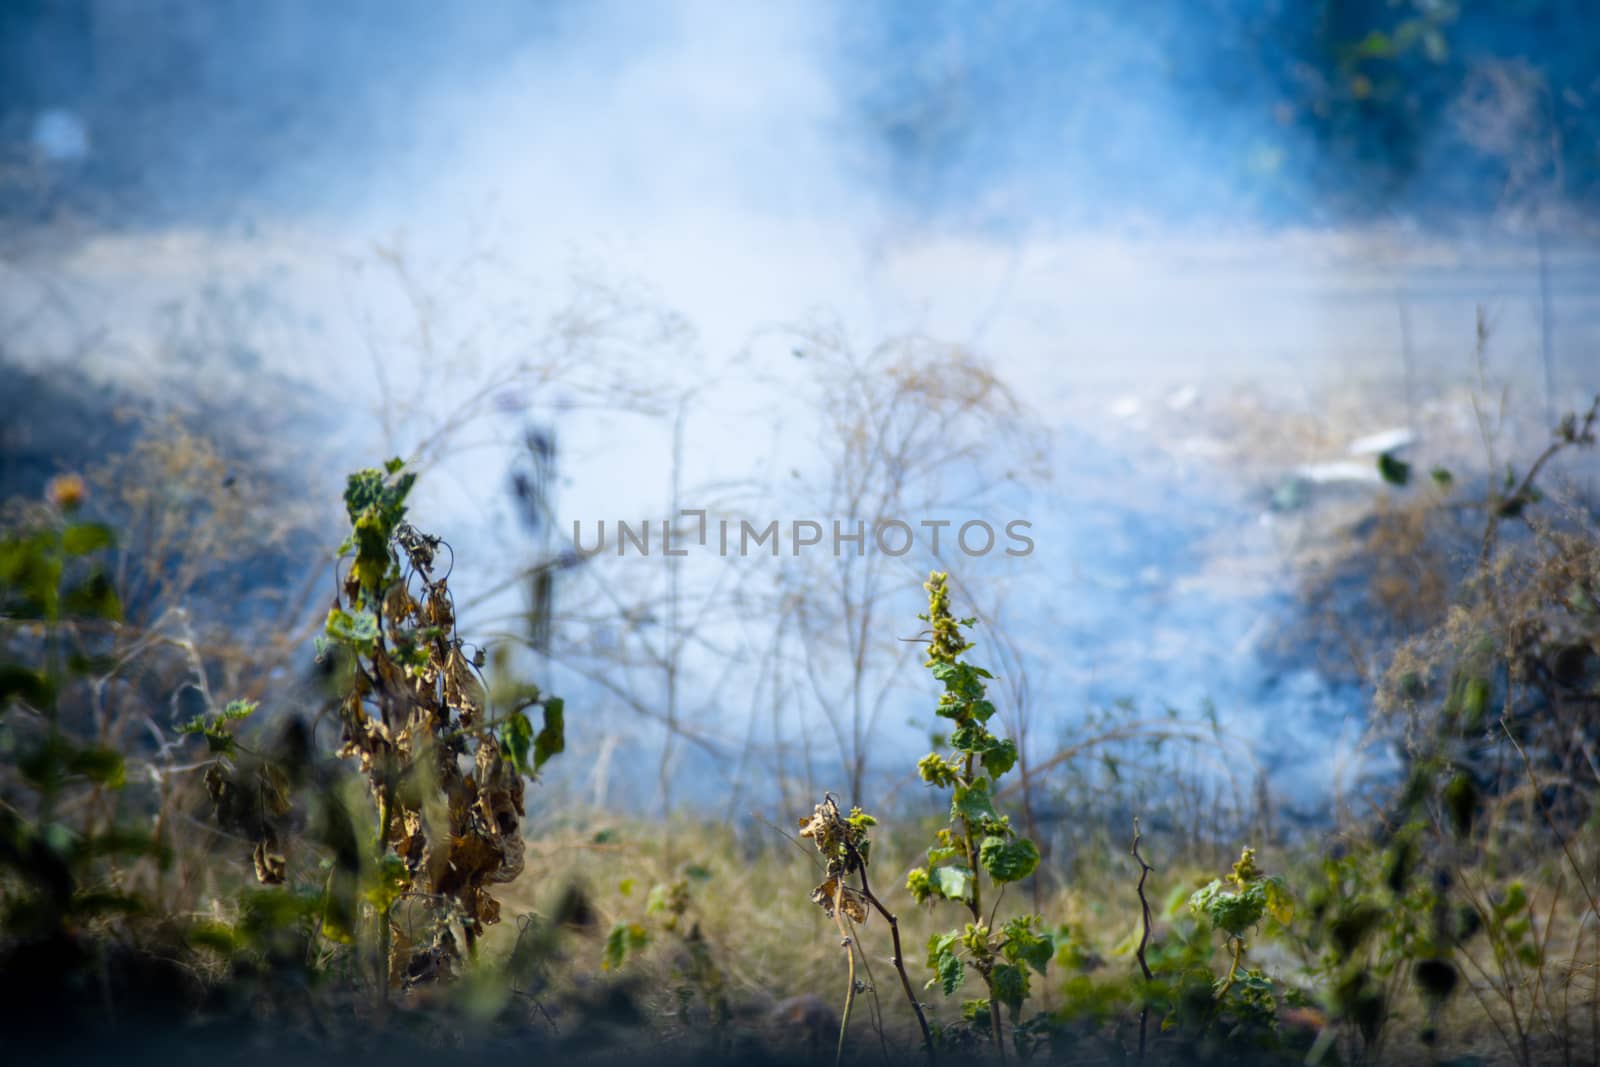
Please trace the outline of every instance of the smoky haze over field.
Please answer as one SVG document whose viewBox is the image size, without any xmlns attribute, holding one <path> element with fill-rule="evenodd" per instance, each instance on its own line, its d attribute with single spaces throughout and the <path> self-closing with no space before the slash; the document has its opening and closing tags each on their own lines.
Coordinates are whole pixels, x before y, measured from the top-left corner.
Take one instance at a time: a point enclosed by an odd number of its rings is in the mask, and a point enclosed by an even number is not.
<svg viewBox="0 0 1600 1067">
<path fill-rule="evenodd" d="M 495 592 L 572 520 L 666 518 L 675 503 L 786 520 L 831 502 L 820 360 L 844 336 L 862 349 L 911 333 L 967 347 L 1017 393 L 1038 440 L 992 439 L 942 485 L 942 509 L 996 479 L 985 509 L 1039 525 L 1037 557 L 972 575 L 1030 664 L 1040 754 L 1084 712 L 1122 697 L 1196 712 L 1207 700 L 1311 804 L 1333 783 L 1331 751 L 1361 727 L 1362 682 L 1264 641 L 1299 611 L 1292 558 L 1308 536 L 1285 494 L 1298 465 L 1345 459 L 1350 438 L 1408 423 L 1442 427 L 1423 447 L 1457 448 L 1460 387 L 1505 385 L 1535 419 L 1594 386 L 1593 213 L 1600 204 L 1600 41 L 1580 3 L 1190 3 L 964 4 L 80 3 L 11 3 L 0 17 L 0 201 L 10 362 L 126 383 L 174 376 L 157 405 L 183 411 L 185 394 L 270 377 L 304 389 L 310 416 L 339 433 L 305 481 L 320 489 L 382 449 L 413 455 L 457 406 L 479 404 L 425 481 L 417 515 L 461 550 L 465 626 L 504 627 L 526 583 Z M 741 682 L 714 668 L 727 648 L 781 647 L 750 628 L 773 604 L 759 568 L 729 581 L 700 568 L 704 632 L 723 642 L 683 668 L 705 682 L 700 697 L 663 711 L 645 652 L 621 694 L 555 656 L 571 705 L 606 709 L 604 736 L 570 730 L 583 795 L 644 802 L 658 783 L 609 789 L 586 777 L 591 762 L 657 760 L 629 719 L 709 735 L 662 758 L 663 772 L 738 789 L 759 775 L 728 752 L 815 750 L 806 784 L 838 785 L 833 748 L 856 744 L 826 723 L 826 684 L 755 670 Z M 556 580 L 557 619 L 580 658 L 687 622 L 644 613 L 596 619 L 583 577 Z M 506 485 L 548 430 L 560 442 L 555 524 L 521 522 Z M 876 634 L 891 660 L 915 625 L 917 558 L 898 571 Z M 872 729 L 903 738 L 927 694 L 887 665 L 875 683 L 891 696 Z M 637 560 L 612 580 L 665 596 L 666 570 Z M 1486 369 L 1471 361 L 1477 305 L 1496 326 Z M 758 704 L 782 707 L 782 725 L 748 727 Z M 1021 474 L 1035 445 L 1048 480 Z M 524 363 L 562 372 L 498 375 Z"/>
<path fill-rule="evenodd" d="M 96 177 L 126 192 L 129 213 L 224 218 L 259 209 L 371 211 L 433 182 L 492 182 L 484 167 L 504 165 L 507 200 L 533 202 L 564 175 L 581 208 L 619 219 L 697 200 L 803 217 L 850 208 L 881 220 L 1029 231 L 1064 224 L 1114 230 L 1181 223 L 1324 223 L 1395 215 L 1477 221 L 1492 211 L 1594 207 L 1597 184 L 1591 99 L 1596 48 L 1579 2 L 1459 5 L 1444 2 L 1307 4 L 1155 2 L 1131 20 L 1117 3 L 657 5 L 480 3 L 465 13 L 428 3 L 127 3 L 9 4 L 5 19 L 7 124 L 25 133 L 41 110 L 64 109 L 87 119 Z"/>
</svg>

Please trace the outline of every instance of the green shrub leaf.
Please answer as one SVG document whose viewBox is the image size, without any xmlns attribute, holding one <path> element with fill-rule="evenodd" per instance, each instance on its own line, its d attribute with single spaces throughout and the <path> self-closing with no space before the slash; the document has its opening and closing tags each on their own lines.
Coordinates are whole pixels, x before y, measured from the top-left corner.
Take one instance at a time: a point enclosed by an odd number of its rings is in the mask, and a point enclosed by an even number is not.
<svg viewBox="0 0 1600 1067">
<path fill-rule="evenodd" d="M 545 702 L 543 712 L 543 726 L 534 740 L 533 749 L 533 769 L 536 771 L 553 756 L 564 751 L 564 702 L 559 698 L 550 698 Z"/>
<path fill-rule="evenodd" d="M 1029 980 L 1027 972 L 1023 967 L 1008 963 L 995 965 L 991 973 L 991 977 L 995 999 L 1008 1008 L 1014 1020 L 1023 1002 L 1029 994 Z"/>
<path fill-rule="evenodd" d="M 649 933 L 642 925 L 636 922 L 627 923 L 619 922 L 613 926 L 608 935 L 602 952 L 602 969 L 612 970 L 619 969 L 629 956 L 641 950 L 649 944 Z"/>
<path fill-rule="evenodd" d="M 533 768 L 528 761 L 533 745 L 533 731 L 531 723 L 525 714 L 519 710 L 510 713 L 501 724 L 498 732 L 502 750 L 515 768 L 521 773 L 532 774 Z"/>
<path fill-rule="evenodd" d="M 952 801 L 951 815 L 952 821 L 964 819 L 971 823 L 981 823 L 994 820 L 998 818 L 990 793 L 988 779 L 980 777 L 969 786 L 959 786 L 955 789 Z"/>
<path fill-rule="evenodd" d="M 1402 487 L 1408 484 L 1411 473 L 1411 465 L 1395 457 L 1391 453 L 1385 452 L 1379 455 L 1377 463 L 1379 472 L 1383 479 L 1391 485 Z"/>
<path fill-rule="evenodd" d="M 17 663 L 0 664 L 0 711 L 4 710 L 13 699 L 21 701 L 38 710 L 44 710 L 53 705 L 55 694 L 54 687 L 46 676 Z"/>
<path fill-rule="evenodd" d="M 934 887 L 944 897 L 951 900 L 965 901 L 971 898 L 973 871 L 963 866 L 952 865 L 937 868 L 931 872 Z"/>
<path fill-rule="evenodd" d="M 95 523 L 78 523 L 69 526 L 63 531 L 62 540 L 63 549 L 69 556 L 80 556 L 113 545 L 115 539 L 112 530 L 103 524 Z"/>
<path fill-rule="evenodd" d="M 939 984 L 944 995 L 949 996 L 954 995 L 960 988 L 964 980 L 964 965 L 961 959 L 947 949 L 937 957 L 935 968 Z"/>
<path fill-rule="evenodd" d="M 980 845 L 980 860 L 984 868 L 996 882 L 1003 883 L 1018 881 L 1029 876 L 1037 868 L 1040 858 L 1037 848 L 1032 842 L 1024 838 L 1009 840 L 991 835 L 985 838 Z"/>
<path fill-rule="evenodd" d="M 67 761 L 68 772 L 81 774 L 98 784 L 114 789 L 120 789 L 126 782 L 125 762 L 120 752 L 109 748 L 89 748 L 74 753 Z"/>
</svg>

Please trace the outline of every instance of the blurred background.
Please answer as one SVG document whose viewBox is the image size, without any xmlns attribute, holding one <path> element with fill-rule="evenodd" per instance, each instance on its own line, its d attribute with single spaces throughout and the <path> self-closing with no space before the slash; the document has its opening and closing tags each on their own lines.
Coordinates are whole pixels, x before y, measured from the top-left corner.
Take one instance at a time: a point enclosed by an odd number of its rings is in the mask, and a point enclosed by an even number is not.
<svg viewBox="0 0 1600 1067">
<path fill-rule="evenodd" d="M 411 519 L 450 544 L 462 633 L 567 699 L 567 756 L 547 772 L 541 809 L 802 811 L 825 789 L 870 805 L 912 803 L 931 700 L 915 639 L 928 569 L 950 570 L 960 611 L 981 618 L 973 659 L 992 670 L 1044 826 L 1090 794 L 1117 806 L 1129 764 L 1210 796 L 1189 806 L 1314 825 L 1397 767 L 1394 735 L 1368 710 L 1394 647 L 1441 617 L 1476 543 L 1425 472 L 1448 468 L 1468 498 L 1541 449 L 1557 419 L 1595 393 L 1600 189 L 1600 36 L 1579 0 L 1395 0 L 1082 2 L 808 4 L 5 0 L 0 18 L 0 497 L 36 497 L 63 471 L 88 475 L 92 506 L 124 529 L 119 584 L 131 618 L 194 635 L 214 662 L 160 698 L 177 720 L 189 690 L 237 691 L 280 713 L 296 708 L 332 587 L 344 474 L 397 454 L 422 473 Z M 977 557 L 921 541 L 905 557 L 580 555 L 573 525 L 671 520 L 686 508 L 729 522 L 1030 521 L 1033 553 Z M 1550 493 L 1584 508 L 1596 470 L 1564 456 L 1544 475 Z M 1385 480 L 1380 456 L 1417 474 Z"/>
</svg>

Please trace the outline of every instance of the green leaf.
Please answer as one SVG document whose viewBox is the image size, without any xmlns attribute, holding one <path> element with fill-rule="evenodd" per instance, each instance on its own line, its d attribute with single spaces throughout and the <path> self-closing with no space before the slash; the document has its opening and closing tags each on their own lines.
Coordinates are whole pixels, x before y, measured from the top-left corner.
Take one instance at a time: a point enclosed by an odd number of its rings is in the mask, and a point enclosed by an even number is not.
<svg viewBox="0 0 1600 1067">
<path fill-rule="evenodd" d="M 1393 54 L 1393 47 L 1388 37 L 1380 31 L 1372 30 L 1356 47 L 1356 54 L 1361 57 L 1376 58 L 1387 58 Z"/>
<path fill-rule="evenodd" d="M 1002 928 L 1003 939 L 1002 953 L 1010 962 L 1025 963 L 1043 975 L 1054 954 L 1054 941 L 1050 935 L 1041 933 L 1034 929 L 1037 916 L 1019 916 L 1008 921 Z"/>
<path fill-rule="evenodd" d="M 528 762 L 533 743 L 533 731 L 531 723 L 522 711 L 514 711 L 501 723 L 498 731 L 500 744 L 506 756 L 519 773 L 530 774 L 534 769 Z"/>
<path fill-rule="evenodd" d="M 984 868 L 996 882 L 1003 883 L 1018 881 L 1031 875 L 1039 864 L 1040 856 L 1036 846 L 1026 838 L 1010 840 L 995 836 L 985 837 L 980 846 L 980 860 Z"/>
<path fill-rule="evenodd" d="M 375 647 L 379 632 L 379 623 L 376 615 L 368 611 L 347 612 L 336 607 L 331 609 L 325 627 L 325 632 L 329 638 L 364 653 L 370 653 Z"/>
<path fill-rule="evenodd" d="M 991 972 L 991 979 L 995 999 L 1008 1008 L 1014 1020 L 1020 1011 L 1023 1002 L 1029 994 L 1029 980 L 1027 972 L 1023 967 L 1009 963 L 996 965 Z"/>
<path fill-rule="evenodd" d="M 362 590 L 370 596 L 376 597 L 383 585 L 390 568 L 389 539 L 392 534 L 392 525 L 384 521 L 377 510 L 368 510 L 357 519 L 354 526 L 354 539 L 356 550 L 356 559 L 352 569 Z"/>
<path fill-rule="evenodd" d="M 1476 785 L 1471 776 L 1462 771 L 1450 781 L 1443 791 L 1443 798 L 1452 828 L 1458 838 L 1465 838 L 1471 831 L 1479 799 Z"/>
<path fill-rule="evenodd" d="M 936 868 L 931 873 L 933 887 L 944 897 L 951 900 L 965 901 L 970 899 L 973 877 L 973 873 L 968 867 L 952 865 Z"/>
<path fill-rule="evenodd" d="M 1487 678 L 1475 677 L 1468 680 L 1466 684 L 1459 718 L 1464 731 L 1473 732 L 1481 728 L 1490 700 L 1490 687 Z"/>
<path fill-rule="evenodd" d="M 190 947 L 208 949 L 229 957 L 244 946 L 244 942 L 232 926 L 223 923 L 211 921 L 203 921 L 195 924 L 188 932 L 186 939 Z"/>
<path fill-rule="evenodd" d="M 1411 473 L 1411 465 L 1395 457 L 1390 452 L 1384 452 L 1379 455 L 1377 462 L 1378 470 L 1384 481 L 1396 486 L 1405 486 L 1409 481 Z"/>
<path fill-rule="evenodd" d="M 550 698 L 545 701 L 543 711 L 543 726 L 534 740 L 533 749 L 533 769 L 536 771 L 553 756 L 564 751 L 564 703 L 561 698 Z"/>
<path fill-rule="evenodd" d="M 981 724 L 969 723 L 957 728 L 949 737 L 949 744 L 957 751 L 982 753 L 988 749 L 995 740 Z"/>
<path fill-rule="evenodd" d="M 946 950 L 938 955 L 935 966 L 937 978 L 944 996 L 954 995 L 960 988 L 964 980 L 964 965 L 962 960 L 951 951 Z"/>
<path fill-rule="evenodd" d="M 73 556 L 79 556 L 114 545 L 114 534 L 108 526 L 98 523 L 79 523 L 68 526 L 62 533 L 62 547 L 66 554 Z"/>
<path fill-rule="evenodd" d="M 55 690 L 48 677 L 18 663 L 0 664 L 0 711 L 4 709 L 13 699 L 19 700 L 38 710 L 46 710 L 54 704 Z"/>
<path fill-rule="evenodd" d="M 1453 484 L 1453 475 L 1448 469 L 1436 466 L 1430 471 L 1430 476 L 1435 485 L 1441 489 L 1449 489 Z"/>
<path fill-rule="evenodd" d="M 82 582 L 65 592 L 62 597 L 62 609 L 67 615 L 88 618 L 95 618 L 114 621 L 121 619 L 121 605 L 110 580 L 103 572 L 96 571 Z"/>
<path fill-rule="evenodd" d="M 994 743 L 982 756 L 982 764 L 991 777 L 998 778 L 1008 772 L 1017 762 L 1018 754 L 1015 742 L 1009 739 L 996 739 Z"/>
<path fill-rule="evenodd" d="M 235 699 L 226 705 L 220 717 L 222 721 L 233 721 L 245 719 L 254 714 L 258 707 L 258 702 L 244 699 Z"/>
<path fill-rule="evenodd" d="M 628 956 L 643 949 L 649 943 L 649 935 L 647 930 L 637 922 L 629 923 L 619 922 L 613 926 L 607 937 L 602 954 L 602 969 L 613 970 L 620 968 Z"/>
<path fill-rule="evenodd" d="M 47 538 L 42 535 L 0 543 L 0 593 L 4 599 L 0 603 L 0 610 L 10 617 L 52 620 L 58 617 L 58 593 L 62 570 L 62 561 Z"/>
<path fill-rule="evenodd" d="M 1527 907 L 1528 898 L 1524 885 L 1519 881 L 1514 881 L 1507 887 L 1506 896 L 1500 903 L 1494 905 L 1493 910 L 1496 916 L 1502 919 L 1506 919 Z"/>
<path fill-rule="evenodd" d="M 952 821 L 964 819 L 970 822 L 977 823 L 998 819 L 989 791 L 989 782 L 987 778 L 979 777 L 970 786 L 957 786 L 952 801 L 951 817 Z"/>
<path fill-rule="evenodd" d="M 1287 926 L 1293 919 L 1295 912 L 1295 901 L 1280 877 L 1272 876 L 1262 881 L 1265 909 L 1268 915 L 1281 926 Z"/>
<path fill-rule="evenodd" d="M 349 476 L 344 497 L 349 518 L 354 526 L 365 513 L 373 512 L 384 532 L 384 540 L 404 515 L 404 502 L 415 480 L 415 473 L 409 473 L 392 481 L 389 480 L 404 464 L 391 459 L 386 465 L 386 472 L 373 469 L 364 469 Z"/>
<path fill-rule="evenodd" d="M 121 753 L 109 748 L 90 748 L 77 751 L 68 758 L 66 766 L 69 772 L 83 775 L 96 783 L 114 789 L 120 789 L 126 782 L 125 764 Z"/>
<path fill-rule="evenodd" d="M 939 957 L 943 954 L 953 952 L 960 943 L 962 938 L 961 933 L 954 931 L 943 933 L 935 933 L 929 936 L 927 947 L 927 966 L 931 969 L 937 970 Z"/>
<path fill-rule="evenodd" d="M 1191 910 L 1204 917 L 1216 928 L 1240 937 L 1260 920 L 1266 909 L 1265 890 L 1258 882 L 1241 891 L 1236 891 L 1229 882 L 1215 880 L 1193 894 L 1190 900 Z"/>
<path fill-rule="evenodd" d="M 403 896 L 410 881 L 405 860 L 392 853 L 388 853 L 364 873 L 361 896 L 381 915 L 387 915 L 395 903 Z"/>
</svg>

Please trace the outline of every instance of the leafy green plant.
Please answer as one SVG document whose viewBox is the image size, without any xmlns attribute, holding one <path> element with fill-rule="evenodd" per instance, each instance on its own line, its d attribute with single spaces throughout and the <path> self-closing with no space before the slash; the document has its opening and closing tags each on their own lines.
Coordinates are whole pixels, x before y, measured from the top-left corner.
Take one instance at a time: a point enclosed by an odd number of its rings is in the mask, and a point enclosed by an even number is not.
<svg viewBox="0 0 1600 1067">
<path fill-rule="evenodd" d="M 996 708 L 986 697 L 985 680 L 993 676 L 961 657 L 970 648 L 961 627 L 975 625 L 976 619 L 957 619 L 950 610 L 946 573 L 933 572 L 925 586 L 929 594 L 929 611 L 920 617 L 930 625 L 927 667 L 944 688 L 934 713 L 950 722 L 949 752 L 931 752 L 917 764 L 921 778 L 931 786 L 951 792 L 948 820 L 927 852 L 927 865 L 912 869 L 906 886 L 918 903 L 945 901 L 965 906 L 971 920 L 962 928 L 931 936 L 928 947 L 929 985 L 938 985 L 947 997 L 960 992 L 969 966 L 979 974 L 989 996 L 964 1006 L 965 1021 L 981 1029 L 987 1026 L 991 1040 L 1002 1059 L 1006 1056 L 1000 1008 L 1005 1006 L 1015 1024 L 1031 991 L 1030 971 L 1043 975 L 1055 949 L 1039 915 L 1020 915 L 994 929 L 995 915 L 1006 886 L 1032 876 L 1041 859 L 1034 842 L 1018 834 L 997 807 L 995 785 L 1017 762 L 1016 742 L 995 736 L 988 727 Z M 986 889 L 993 903 L 985 915 Z"/>
<path fill-rule="evenodd" d="M 646 895 L 643 918 L 621 918 L 613 924 L 602 946 L 601 969 L 615 972 L 663 936 L 676 946 L 668 972 L 676 1016 L 687 1019 L 695 1015 L 697 1000 L 714 1038 L 719 1039 L 732 1016 L 726 977 L 698 919 L 692 883 L 704 883 L 712 877 L 711 870 L 696 863 L 685 866 L 682 876 L 653 885 Z M 636 887 L 633 879 L 625 879 L 618 887 L 624 896 L 632 896 Z"/>
<path fill-rule="evenodd" d="M 1217 995 L 1220 1000 L 1235 983 L 1246 948 L 1245 936 L 1268 916 L 1282 926 L 1293 919 L 1294 903 L 1281 877 L 1264 875 L 1256 864 L 1254 848 L 1246 847 L 1228 875 L 1222 879 L 1212 881 L 1194 893 L 1189 902 L 1190 910 L 1207 920 L 1213 928 L 1224 933 L 1231 953 L 1229 972 L 1218 982 Z"/>
<path fill-rule="evenodd" d="M 0 759 L 9 773 L 0 779 L 0 961 L 6 1012 L 34 1025 L 25 1015 L 37 1008 L 45 1019 L 72 1011 L 76 994 L 110 967 L 117 937 L 129 923 L 149 917 L 152 900 L 126 872 L 123 861 L 144 860 L 161 869 L 171 858 L 149 821 L 130 817 L 128 760 L 89 716 L 82 715 L 83 699 L 117 668 L 113 651 L 122 615 L 108 557 L 117 540 L 109 526 L 80 517 L 87 495 L 82 479 L 67 474 L 52 481 L 43 503 L 31 506 L 20 523 L 0 540 Z"/>
<path fill-rule="evenodd" d="M 121 621 L 121 607 L 105 556 L 115 543 L 114 533 L 105 524 L 76 518 L 86 496 L 82 480 L 70 475 L 55 480 L 48 491 L 49 506 L 36 512 L 32 522 L 0 542 L 0 619 L 5 626 L 6 652 L 27 657 L 0 663 L 0 716 L 14 709 L 23 717 L 7 723 L 6 736 L 25 782 L 36 792 L 38 817 L 43 824 L 53 819 L 63 791 L 85 783 L 98 788 L 121 788 L 126 778 L 123 756 L 115 749 L 81 740 L 62 714 L 63 691 L 98 676 L 110 632 Z"/>
</svg>

